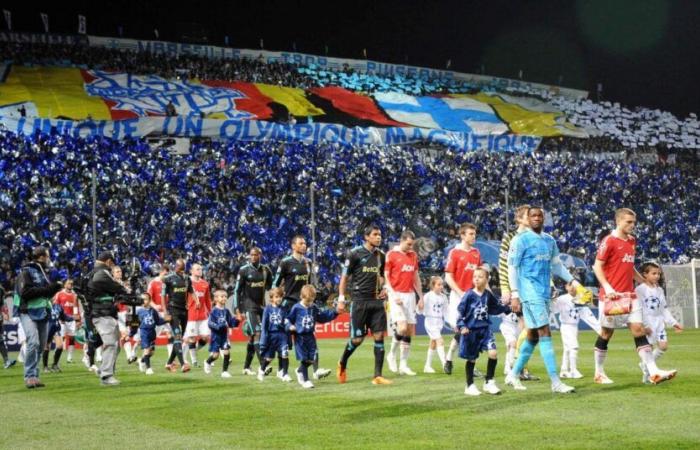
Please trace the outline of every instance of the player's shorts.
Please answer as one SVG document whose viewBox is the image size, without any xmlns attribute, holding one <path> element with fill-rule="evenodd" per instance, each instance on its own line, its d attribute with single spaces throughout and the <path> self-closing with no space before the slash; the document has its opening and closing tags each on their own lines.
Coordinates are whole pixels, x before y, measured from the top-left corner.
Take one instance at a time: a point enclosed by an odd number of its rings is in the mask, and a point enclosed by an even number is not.
<svg viewBox="0 0 700 450">
<path fill-rule="evenodd" d="M 155 343 L 157 335 L 155 330 L 149 330 L 139 329 L 138 335 L 140 338 L 140 345 L 142 349 L 149 349 L 155 347 Z"/>
<path fill-rule="evenodd" d="M 450 292 L 448 307 L 448 313 L 446 322 L 450 328 L 454 330 L 456 327 L 457 322 L 459 318 L 459 313 L 458 308 L 461 298 L 453 291 Z"/>
<path fill-rule="evenodd" d="M 635 298 L 632 302 L 632 309 L 630 313 L 631 314 L 623 315 L 608 316 L 604 314 L 603 302 L 599 303 L 599 320 L 601 328 L 608 328 L 612 329 L 617 328 L 625 328 L 630 323 L 643 323 L 643 308 L 640 300 Z"/>
<path fill-rule="evenodd" d="M 494 336 L 489 327 L 472 329 L 467 335 L 461 335 L 459 349 L 459 356 L 464 359 L 471 360 L 476 360 L 481 352 L 493 350 L 496 350 L 496 344 Z"/>
<path fill-rule="evenodd" d="M 129 332 L 129 328 L 127 324 L 127 317 L 128 313 L 125 311 L 122 311 L 118 312 L 118 318 L 117 316 L 118 322 L 119 332 L 123 334 L 125 334 Z"/>
<path fill-rule="evenodd" d="M 295 354 L 298 361 L 313 361 L 316 359 L 318 351 L 317 346 L 316 339 L 313 334 L 296 334 L 295 350 Z"/>
<path fill-rule="evenodd" d="M 279 356 L 283 358 L 287 358 L 289 353 L 288 338 L 287 334 L 284 332 L 277 332 L 268 334 L 268 338 L 265 346 L 261 348 L 261 353 L 263 357 L 270 360 L 274 358 L 276 353 Z"/>
<path fill-rule="evenodd" d="M 50 321 L 47 336 L 47 340 L 46 342 L 50 345 L 53 340 L 55 336 L 61 337 L 62 336 L 61 331 L 61 327 L 60 323 L 56 322 Z"/>
<path fill-rule="evenodd" d="M 246 309 L 245 316 L 245 322 L 242 328 L 244 335 L 248 336 L 252 336 L 256 333 L 261 333 L 262 316 L 263 310 L 255 308 L 257 309 Z"/>
<path fill-rule="evenodd" d="M 170 323 L 172 334 L 174 338 L 182 338 L 183 332 L 187 325 L 187 317 L 188 315 L 186 310 L 176 309 L 172 309 L 169 313 L 171 317 Z"/>
<path fill-rule="evenodd" d="M 561 323 L 560 330 L 562 341 L 563 347 L 567 350 L 571 350 L 578 349 L 579 345 L 578 338 L 578 325 L 565 323 Z"/>
<path fill-rule="evenodd" d="M 661 318 L 648 320 L 645 326 L 651 329 L 651 334 L 647 336 L 649 343 L 653 345 L 659 342 L 664 342 L 668 340 L 665 323 L 662 316 Z"/>
<path fill-rule="evenodd" d="M 521 300 L 522 309 L 523 313 L 523 317 L 525 321 L 526 328 L 531 329 L 536 329 L 550 325 L 549 315 L 550 316 L 549 300 L 542 299 L 523 301 Z"/>
<path fill-rule="evenodd" d="M 353 299 L 350 310 L 351 324 L 350 337 L 364 337 L 370 329 L 374 333 L 382 333 L 386 331 L 387 327 L 387 318 L 383 300 L 368 299 L 370 300 L 357 299 Z"/>
<path fill-rule="evenodd" d="M 416 296 L 414 292 L 406 293 L 397 292 L 390 297 L 389 300 L 390 305 L 389 310 L 392 322 L 400 322 L 404 321 L 410 324 L 416 324 Z M 401 299 L 402 304 L 400 305 L 396 303 L 397 298 Z"/>
<path fill-rule="evenodd" d="M 444 324 L 443 317 L 426 317 L 424 322 L 424 326 L 426 331 L 428 335 L 431 340 L 437 340 L 442 338 L 441 334 Z"/>
<path fill-rule="evenodd" d="M 268 333 L 266 344 L 261 347 L 261 356 L 262 356 L 268 359 L 273 359 L 276 354 L 282 357 L 288 357 L 289 348 L 288 345 L 288 335 L 284 332 L 274 332 L 269 334 Z"/>
<path fill-rule="evenodd" d="M 499 329 L 507 345 L 516 343 L 519 335 L 520 331 L 518 324 L 506 320 L 502 320 L 499 326 Z"/>
<path fill-rule="evenodd" d="M 227 333 L 214 333 L 211 337 L 209 348 L 210 353 L 217 353 L 224 350 L 229 350 L 231 347 L 229 342 Z"/>
<path fill-rule="evenodd" d="M 74 321 L 67 321 L 69 322 L 65 322 L 61 323 L 61 335 L 64 336 L 75 336 L 76 328 L 76 322 Z"/>
<path fill-rule="evenodd" d="M 184 338 L 201 337 L 209 336 L 211 334 L 211 330 L 209 328 L 207 320 L 199 320 L 197 321 L 188 321 L 186 327 L 185 331 Z"/>
</svg>

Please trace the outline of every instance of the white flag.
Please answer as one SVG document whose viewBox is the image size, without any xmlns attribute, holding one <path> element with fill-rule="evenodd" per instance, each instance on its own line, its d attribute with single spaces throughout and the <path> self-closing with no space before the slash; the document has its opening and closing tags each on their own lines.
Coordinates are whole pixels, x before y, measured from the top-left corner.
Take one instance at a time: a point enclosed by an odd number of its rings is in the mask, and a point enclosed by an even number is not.
<svg viewBox="0 0 700 450">
<path fill-rule="evenodd" d="M 7 27 L 8 31 L 12 29 L 11 17 L 11 13 L 9 10 L 5 10 L 5 8 L 3 11 L 5 20 Z"/>
<path fill-rule="evenodd" d="M 78 15 L 78 33 L 81 34 L 86 34 L 86 17 L 83 15 Z"/>
<path fill-rule="evenodd" d="M 49 18 L 48 14 L 44 13 L 40 13 L 42 22 L 44 27 L 45 33 L 49 33 Z"/>
</svg>

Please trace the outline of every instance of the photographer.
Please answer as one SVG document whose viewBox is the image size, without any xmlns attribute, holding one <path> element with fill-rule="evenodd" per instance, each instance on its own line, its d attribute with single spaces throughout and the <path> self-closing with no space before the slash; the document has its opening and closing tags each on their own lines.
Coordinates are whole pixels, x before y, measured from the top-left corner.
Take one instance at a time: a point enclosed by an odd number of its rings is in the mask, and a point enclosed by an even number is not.
<svg viewBox="0 0 700 450">
<path fill-rule="evenodd" d="M 57 282 L 50 282 L 45 271 L 50 265 L 49 250 L 45 247 L 40 246 L 34 248 L 31 255 L 32 261 L 22 268 L 18 278 L 17 289 L 20 299 L 19 309 L 21 323 L 26 335 L 26 353 L 24 365 L 24 376 L 25 386 L 30 389 L 45 386 L 39 379 L 38 361 L 41 353 L 46 345 L 48 332 L 51 304 L 51 298 L 63 287 Z"/>
<path fill-rule="evenodd" d="M 105 251 L 99 254 L 93 270 L 90 274 L 88 284 L 88 299 L 91 305 L 91 312 L 92 322 L 103 342 L 102 359 L 100 370 L 101 384 L 108 386 L 117 385 L 121 383 L 114 377 L 114 373 L 118 351 L 119 329 L 117 318 L 117 296 L 131 294 L 131 290 L 113 278 L 111 271 L 115 264 L 115 257 L 111 252 Z"/>
</svg>

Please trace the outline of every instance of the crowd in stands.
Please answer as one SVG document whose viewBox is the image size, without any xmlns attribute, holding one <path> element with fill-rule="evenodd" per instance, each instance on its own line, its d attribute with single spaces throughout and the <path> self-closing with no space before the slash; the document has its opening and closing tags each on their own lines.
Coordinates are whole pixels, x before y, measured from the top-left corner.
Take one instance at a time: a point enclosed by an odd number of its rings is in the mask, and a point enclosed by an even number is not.
<svg viewBox="0 0 700 450">
<path fill-rule="evenodd" d="M 584 258 L 591 265 L 599 235 L 610 228 L 615 207 L 632 206 L 639 214 L 639 260 L 655 258 L 665 263 L 681 263 L 700 254 L 700 181 L 697 164 L 654 164 L 612 159 L 582 159 L 574 153 L 543 151 L 531 155 L 457 152 L 439 146 L 350 147 L 288 143 L 199 142 L 192 145 L 189 155 L 174 155 L 163 149 L 151 149 L 145 140 L 114 141 L 106 138 L 77 138 L 56 134 L 17 135 L 3 130 L 0 135 L 0 281 L 9 289 L 14 272 L 33 245 L 49 242 L 61 277 L 84 270 L 92 263 L 91 190 L 93 169 L 95 174 L 98 248 L 115 250 L 122 261 L 137 255 L 146 269 L 155 261 L 172 261 L 177 255 L 205 263 L 216 286 L 231 287 L 237 266 L 249 245 L 261 246 L 265 261 L 273 265 L 289 251 L 289 238 L 299 232 L 310 238 L 310 184 L 315 186 L 319 278 L 336 283 L 345 251 L 360 242 L 359 229 L 370 221 L 380 224 L 387 242 L 395 241 L 405 226 L 432 243 L 436 251 L 423 253 L 423 270 L 441 271 L 447 246 L 454 242 L 456 225 L 469 220 L 477 225 L 481 239 L 500 239 L 506 228 L 505 188 L 509 190 L 510 207 L 522 203 L 543 204 L 552 220 L 546 223 L 562 250 Z M 542 148 L 576 146 L 581 140 L 553 141 Z"/>
</svg>

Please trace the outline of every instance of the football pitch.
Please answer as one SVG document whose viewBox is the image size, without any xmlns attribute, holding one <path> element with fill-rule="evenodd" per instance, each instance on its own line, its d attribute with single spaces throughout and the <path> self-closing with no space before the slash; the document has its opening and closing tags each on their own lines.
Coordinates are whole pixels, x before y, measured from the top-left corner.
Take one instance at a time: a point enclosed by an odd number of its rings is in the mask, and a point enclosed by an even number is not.
<svg viewBox="0 0 700 450">
<path fill-rule="evenodd" d="M 166 350 L 160 346 L 153 361 L 155 375 L 147 376 L 139 372 L 136 364 L 127 366 L 122 353 L 119 362 L 120 387 L 102 387 L 95 375 L 87 371 L 80 361 L 82 352 L 76 350 L 77 364 L 62 363 L 63 374 L 41 374 L 46 388 L 30 390 L 24 388 L 20 365 L 0 372 L 0 448 L 170 448 L 529 448 L 700 448 L 700 330 L 688 330 L 680 334 L 670 333 L 670 349 L 659 362 L 660 367 L 679 369 L 678 378 L 657 386 L 641 385 L 641 374 L 629 331 L 619 329 L 610 346 L 606 371 L 616 383 L 605 386 L 592 384 L 594 333 L 580 333 L 579 369 L 586 378 L 569 382 L 578 389 L 574 395 L 553 395 L 537 349 L 529 368 L 544 380 L 526 383 L 526 392 L 516 392 L 503 384 L 503 341 L 498 334 L 499 358 L 497 381 L 503 392 L 500 396 L 465 397 L 464 360 L 456 360 L 453 375 L 422 373 L 428 341 L 426 337 L 415 338 L 409 365 L 419 373 L 415 378 L 384 373 L 396 383 L 390 386 L 375 386 L 370 383 L 373 365 L 372 344 L 367 340 L 350 359 L 347 384 L 339 385 L 334 378 L 335 366 L 345 341 L 341 340 L 319 340 L 322 367 L 334 369 L 331 377 L 315 382 L 316 389 L 304 390 L 295 382 L 283 383 L 272 374 L 261 383 L 255 377 L 241 375 L 244 345 L 234 342 L 230 380 L 220 378 L 221 361 L 217 361 L 210 376 L 198 368 L 187 374 L 166 372 L 163 368 Z M 558 333 L 553 334 L 559 364 L 561 357 L 561 341 Z M 476 365 L 485 371 L 485 356 Z M 292 357 L 290 375 L 298 364 Z M 201 362 L 206 358 L 204 349 L 198 353 Z"/>
</svg>

